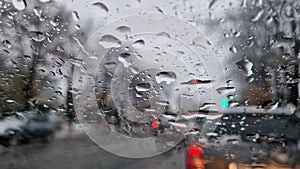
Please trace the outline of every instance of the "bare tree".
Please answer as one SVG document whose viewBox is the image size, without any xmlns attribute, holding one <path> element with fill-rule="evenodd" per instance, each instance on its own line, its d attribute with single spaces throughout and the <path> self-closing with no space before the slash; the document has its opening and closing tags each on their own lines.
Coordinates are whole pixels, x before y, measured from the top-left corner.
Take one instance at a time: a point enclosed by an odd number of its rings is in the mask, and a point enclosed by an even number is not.
<svg viewBox="0 0 300 169">
<path fill-rule="evenodd" d="M 211 19 L 207 22 L 210 31 L 214 31 L 218 32 L 223 31 L 224 37 L 219 40 L 221 45 L 217 47 L 230 51 L 225 57 L 230 72 L 239 72 L 238 67 L 231 64 L 246 58 L 253 63 L 253 74 L 247 77 L 241 75 L 236 73 L 229 73 L 227 78 L 236 80 L 241 85 L 237 86 L 237 91 L 241 93 L 243 102 L 248 100 L 250 104 L 261 104 L 264 100 L 273 98 L 280 101 L 283 106 L 290 102 L 296 105 L 299 100 L 297 81 L 299 78 L 299 43 L 300 33 L 299 12 L 300 4 L 298 1 L 288 0 L 276 1 L 278 0 L 267 0 L 263 1 L 251 0 L 246 0 L 233 7 L 229 7 L 232 11 L 227 14 L 222 15 L 223 18 L 217 18 Z M 233 5 L 227 1 L 222 4 Z"/>
<path fill-rule="evenodd" d="M 6 0 L 0 3 L 2 8 L 0 15 L 2 21 L 0 25 L 1 32 L 0 37 L 2 44 L 0 68 L 1 74 L 1 83 L 0 87 L 1 95 L 0 99 L 1 103 L 0 107 L 2 111 L 23 110 L 37 109 L 45 111 L 51 108 L 59 112 L 67 113 L 73 113 L 72 106 L 72 100 L 69 89 L 71 89 L 72 64 L 71 59 L 79 53 L 81 49 L 73 38 L 85 40 L 85 36 L 79 28 L 75 26 L 71 11 L 62 6 L 56 1 L 41 2 L 36 0 L 32 1 L 18 1 L 18 3 L 23 3 L 23 8 L 9 1 Z M 73 119 L 73 114 L 69 116 Z"/>
</svg>

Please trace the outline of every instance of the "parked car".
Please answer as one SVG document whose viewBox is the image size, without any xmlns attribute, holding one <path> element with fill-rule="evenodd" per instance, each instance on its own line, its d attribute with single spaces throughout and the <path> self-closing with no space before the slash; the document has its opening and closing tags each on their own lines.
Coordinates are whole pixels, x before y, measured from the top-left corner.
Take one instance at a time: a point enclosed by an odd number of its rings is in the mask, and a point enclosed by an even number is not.
<svg viewBox="0 0 300 169">
<path fill-rule="evenodd" d="M 0 144 L 7 147 L 12 146 L 18 145 L 23 143 L 27 143 L 35 139 L 40 139 L 45 142 L 49 141 L 50 138 L 54 136 L 55 132 L 62 128 L 62 123 L 62 119 L 61 119 L 55 115 L 51 114 L 39 114 L 35 112 L 17 112 L 10 116 L 5 118 L 0 121 Z"/>
<path fill-rule="evenodd" d="M 187 141 L 186 166 L 187 169 L 194 169 L 196 164 L 192 159 L 195 158 L 203 159 L 204 168 L 209 169 L 211 168 L 216 169 L 244 169 L 240 166 L 264 164 L 273 161 L 290 166 L 298 165 L 300 158 L 300 151 L 297 147 L 297 143 L 300 139 L 300 121 L 298 117 L 292 114 L 272 113 L 266 111 L 261 113 L 249 112 L 240 112 L 224 113 L 220 119 L 216 121 L 217 126 L 214 130 L 207 133 L 205 141 L 203 143 L 203 136 L 195 135 L 191 135 L 188 139 L 193 141 Z M 198 156 L 192 158 L 191 147 L 198 149 L 197 151 L 202 153 L 195 154 Z M 292 158 L 288 158 L 284 161 L 280 160 L 280 158 L 283 154 L 288 157 L 294 157 Z M 222 165 L 218 165 L 216 161 L 221 161 Z"/>
</svg>

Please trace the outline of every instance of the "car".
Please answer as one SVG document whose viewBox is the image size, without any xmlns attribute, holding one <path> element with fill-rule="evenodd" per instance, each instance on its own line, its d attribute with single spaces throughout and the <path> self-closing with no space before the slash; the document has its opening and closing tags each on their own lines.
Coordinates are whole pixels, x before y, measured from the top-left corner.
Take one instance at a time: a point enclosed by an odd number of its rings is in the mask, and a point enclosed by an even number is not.
<svg viewBox="0 0 300 169">
<path fill-rule="evenodd" d="M 61 129 L 62 125 L 62 119 L 55 115 L 51 114 L 42 114 L 32 111 L 27 112 L 15 112 L 10 116 L 5 118 L 0 121 L 0 144 L 7 147 L 14 146 L 29 142 L 35 139 L 40 139 L 45 142 L 49 141 L 49 139 L 53 137 L 56 132 Z"/>
<path fill-rule="evenodd" d="M 267 111 L 259 112 L 229 112 L 224 113 L 221 118 L 215 121 L 217 125 L 215 129 L 206 132 L 205 138 L 203 142 L 203 135 L 192 134 L 188 137 L 189 141 L 187 141 L 186 166 L 187 169 L 194 169 L 196 164 L 192 159 L 197 158 L 203 160 L 204 168 L 223 169 L 238 169 L 244 166 L 257 164 L 258 168 L 266 163 L 270 163 L 270 161 L 274 161 L 280 164 L 283 163 L 292 166 L 300 161 L 300 150 L 296 148 L 300 138 L 300 118 L 293 114 L 276 113 Z M 277 158 L 283 154 L 288 157 L 294 157 L 292 158 L 288 158 L 285 162 Z M 196 153 L 196 157 L 190 152 L 194 149 L 197 149 L 197 151 L 202 153 Z M 222 161 L 222 165 L 218 165 L 216 161 Z"/>
<path fill-rule="evenodd" d="M 272 144 L 270 143 L 277 144 L 281 144 L 289 142 L 293 142 L 296 140 L 300 139 L 300 129 L 298 125 L 298 129 L 295 124 L 297 120 L 299 124 L 299 119 L 296 116 L 288 114 L 273 114 L 268 112 L 262 113 L 248 112 L 250 113 L 227 113 L 222 116 L 218 123 L 219 124 L 215 130 L 215 133 L 217 133 L 216 137 L 220 137 L 223 135 L 238 135 L 241 137 L 242 141 L 258 143 L 265 144 L 263 143 Z M 289 136 L 288 130 L 293 126 L 296 131 L 294 131 L 294 137 Z"/>
<path fill-rule="evenodd" d="M 196 142 L 191 144 L 187 147 L 186 156 L 186 168 L 189 169 L 205 169 L 204 160 L 204 155 L 203 157 L 204 151 L 204 146 L 199 143 Z"/>
</svg>

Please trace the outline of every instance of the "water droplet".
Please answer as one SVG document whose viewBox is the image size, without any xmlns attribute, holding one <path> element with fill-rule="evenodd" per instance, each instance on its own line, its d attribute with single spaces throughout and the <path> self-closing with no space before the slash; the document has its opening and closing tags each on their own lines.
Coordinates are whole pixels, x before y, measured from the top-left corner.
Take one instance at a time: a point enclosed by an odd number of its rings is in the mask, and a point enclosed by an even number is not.
<svg viewBox="0 0 300 169">
<path fill-rule="evenodd" d="M 63 96 L 63 93 L 60 91 L 54 91 L 54 93 L 58 95 Z"/>
<path fill-rule="evenodd" d="M 17 101 L 10 99 L 6 100 L 7 103 L 15 103 Z"/>
<path fill-rule="evenodd" d="M 159 72 L 161 73 L 157 73 L 155 77 L 155 78 L 157 82 L 157 83 L 166 82 L 168 84 L 172 83 L 172 82 L 176 81 L 176 74 L 173 72 Z"/>
<path fill-rule="evenodd" d="M 232 85 L 233 83 L 233 81 L 231 80 L 227 80 L 226 83 L 228 85 Z"/>
<path fill-rule="evenodd" d="M 245 58 L 244 59 L 236 63 L 236 64 L 241 71 L 243 71 L 244 74 L 248 77 L 252 75 L 253 73 L 252 69 L 253 65 L 254 64 Z"/>
<path fill-rule="evenodd" d="M 108 7 L 104 4 L 100 2 L 95 2 L 97 3 L 93 3 L 93 5 L 99 7 L 100 8 L 100 12 L 99 10 L 98 13 L 105 16 L 105 14 L 106 16 L 109 11 Z"/>
<path fill-rule="evenodd" d="M 250 83 L 254 81 L 254 78 L 250 76 L 251 77 L 247 77 L 247 82 Z"/>
<path fill-rule="evenodd" d="M 25 55 L 24 54 L 24 58 L 29 59 L 31 59 L 31 56 Z"/>
<path fill-rule="evenodd" d="M 39 17 L 41 17 L 42 11 L 40 7 L 37 6 L 33 8 L 34 14 Z"/>
<path fill-rule="evenodd" d="M 233 101 L 235 102 L 230 102 L 229 107 L 235 107 L 239 106 L 239 102 Z"/>
<path fill-rule="evenodd" d="M 125 58 L 127 58 L 131 56 L 131 54 L 126 52 L 123 53 L 122 54 L 121 52 L 120 57 Z"/>
<path fill-rule="evenodd" d="M 275 110 L 278 106 L 279 104 L 276 100 L 272 99 L 268 100 L 263 102 L 265 103 L 262 104 L 262 108 L 263 108 L 269 111 Z"/>
<path fill-rule="evenodd" d="M 3 46 L 9 49 L 9 47 L 10 49 L 12 45 L 11 44 L 8 40 L 3 40 L 5 41 L 2 41 Z"/>
<path fill-rule="evenodd" d="M 158 101 L 155 103 L 162 106 L 166 106 L 169 105 L 169 102 L 167 101 Z"/>
<path fill-rule="evenodd" d="M 193 38 L 192 45 L 203 48 L 205 50 L 206 50 L 205 43 L 206 45 L 206 40 L 203 39 L 203 37 L 200 36 L 196 37 L 194 40 Z"/>
<path fill-rule="evenodd" d="M 156 6 L 155 5 L 156 10 L 161 13 L 164 13 L 162 9 L 160 7 Z"/>
<path fill-rule="evenodd" d="M 151 87 L 151 84 L 147 83 L 140 83 L 136 85 L 135 88 L 138 92 L 142 92 L 149 91 Z"/>
<path fill-rule="evenodd" d="M 264 10 L 260 10 L 255 17 L 250 21 L 255 22 L 259 21 L 259 20 L 262 16 L 264 12 Z"/>
<path fill-rule="evenodd" d="M 171 37 L 169 33 L 165 32 L 161 32 L 156 35 L 169 38 Z"/>
<path fill-rule="evenodd" d="M 214 132 L 209 132 L 205 134 L 208 136 L 213 136 L 217 137 L 218 135 L 218 133 Z"/>
<path fill-rule="evenodd" d="M 186 82 L 182 82 L 181 85 L 196 84 L 207 84 L 212 82 L 212 80 L 203 80 L 197 79 L 193 79 L 191 80 L 190 80 Z"/>
<path fill-rule="evenodd" d="M 77 11 L 73 11 L 72 14 L 74 21 L 79 21 L 80 19 L 79 15 Z"/>
<path fill-rule="evenodd" d="M 52 26 L 57 27 L 59 24 L 59 20 L 60 19 L 56 18 L 52 20 L 51 19 L 50 23 Z"/>
<path fill-rule="evenodd" d="M 270 16 L 265 19 L 266 24 L 270 24 L 274 21 L 273 17 Z"/>
<path fill-rule="evenodd" d="M 200 110 L 211 109 L 211 108 L 216 106 L 216 104 L 214 103 L 205 103 L 198 109 Z"/>
<path fill-rule="evenodd" d="M 217 89 L 216 89 L 219 94 L 224 95 L 230 93 L 235 92 L 235 88 L 233 87 L 221 87 Z"/>
<path fill-rule="evenodd" d="M 96 56 L 93 55 L 88 57 L 90 59 L 97 60 L 98 58 L 98 56 Z"/>
<path fill-rule="evenodd" d="M 236 33 L 235 31 L 233 35 L 236 37 L 239 37 L 241 34 L 238 30 Z"/>
<path fill-rule="evenodd" d="M 114 69 L 115 68 L 117 64 L 114 62 L 108 62 L 104 64 L 104 66 L 105 68 L 111 70 L 109 69 Z"/>
<path fill-rule="evenodd" d="M 24 10 L 27 5 L 26 1 L 24 0 L 12 0 L 12 3 L 17 10 Z"/>
<path fill-rule="evenodd" d="M 64 53 L 64 48 L 63 48 L 59 46 L 58 45 L 57 50 L 59 53 Z"/>
<path fill-rule="evenodd" d="M 169 122 L 170 125 L 171 123 L 171 125 L 175 127 L 173 128 L 179 129 L 183 128 L 187 128 L 187 125 L 185 123 L 173 122 Z"/>
<path fill-rule="evenodd" d="M 43 42 L 41 41 L 45 40 L 45 36 L 44 33 L 36 31 L 31 31 L 29 34 L 29 35 L 34 41 L 39 42 Z"/>
<path fill-rule="evenodd" d="M 145 43 L 145 41 L 143 40 L 138 40 L 132 43 L 134 44 L 132 46 L 135 48 L 140 49 L 144 47 Z"/>
<path fill-rule="evenodd" d="M 120 44 L 120 40 L 115 37 L 112 35 L 105 35 L 99 40 L 99 44 L 103 46 L 105 48 L 110 48 L 114 46 L 119 46 Z"/>
<path fill-rule="evenodd" d="M 138 74 L 139 72 L 138 68 L 131 66 L 130 69 L 133 74 Z"/>
<path fill-rule="evenodd" d="M 132 65 L 132 64 L 125 59 L 127 58 L 121 55 L 120 56 L 119 54 L 118 59 L 122 64 L 123 62 L 124 67 L 126 67 L 126 68 Z"/>
<path fill-rule="evenodd" d="M 116 28 L 116 30 L 122 33 L 130 33 L 131 31 L 130 27 L 124 26 L 120 26 Z"/>
<path fill-rule="evenodd" d="M 218 0 L 212 0 L 209 4 L 208 9 L 212 9 L 212 8 L 217 1 Z"/>
<path fill-rule="evenodd" d="M 233 53 L 237 53 L 237 51 L 236 47 L 230 47 L 229 50 Z"/>
<path fill-rule="evenodd" d="M 79 24 L 76 24 L 75 27 L 76 30 L 80 30 L 81 28 Z"/>
<path fill-rule="evenodd" d="M 76 59 L 72 58 L 71 60 L 70 58 L 70 63 L 74 65 L 74 66 L 81 67 L 82 63 L 82 60 L 78 59 Z"/>
</svg>

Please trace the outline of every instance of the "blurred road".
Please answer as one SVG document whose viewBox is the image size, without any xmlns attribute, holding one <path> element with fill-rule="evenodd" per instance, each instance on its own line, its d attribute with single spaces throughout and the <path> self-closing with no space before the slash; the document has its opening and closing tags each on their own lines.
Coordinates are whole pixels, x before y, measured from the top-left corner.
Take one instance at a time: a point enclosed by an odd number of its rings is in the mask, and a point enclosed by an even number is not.
<svg viewBox="0 0 300 169">
<path fill-rule="evenodd" d="M 158 169 L 185 169 L 185 149 L 173 150 L 167 152 L 161 155 L 155 157 L 142 159 L 131 159 L 117 156 L 105 151 L 92 142 L 86 134 L 81 130 L 79 126 L 75 126 L 71 128 L 67 127 L 59 133 L 58 132 L 55 139 L 49 143 L 42 143 L 38 141 L 33 142 L 30 144 L 14 147 L 9 149 L 0 146 L 0 169 L 88 169 Z M 224 160 L 234 157 L 234 159 L 240 162 L 252 163 L 251 159 L 256 156 L 264 155 L 262 145 L 258 144 L 242 144 L 237 147 L 235 145 L 217 148 L 206 146 L 206 153 L 209 157 L 206 161 L 206 169 L 228 169 L 229 165 L 228 161 Z M 289 169 L 292 167 L 279 167 L 271 163 L 265 168 L 280 168 Z M 250 166 L 242 163 L 237 165 L 242 169 L 248 169 Z M 253 149 L 257 150 L 257 153 L 253 153 Z M 293 156 L 296 157 L 295 153 Z"/>
<path fill-rule="evenodd" d="M 77 129 L 72 132 L 62 131 L 65 133 L 59 133 L 56 139 L 49 143 L 43 143 L 37 142 L 8 149 L 1 147 L 0 154 L 0 169 L 88 169 L 142 169 L 140 168 L 147 169 L 184 169 L 184 151 L 171 151 L 152 158 L 140 159 L 132 159 L 120 157 L 114 155 L 105 151 L 92 142 L 87 135 Z"/>
</svg>

